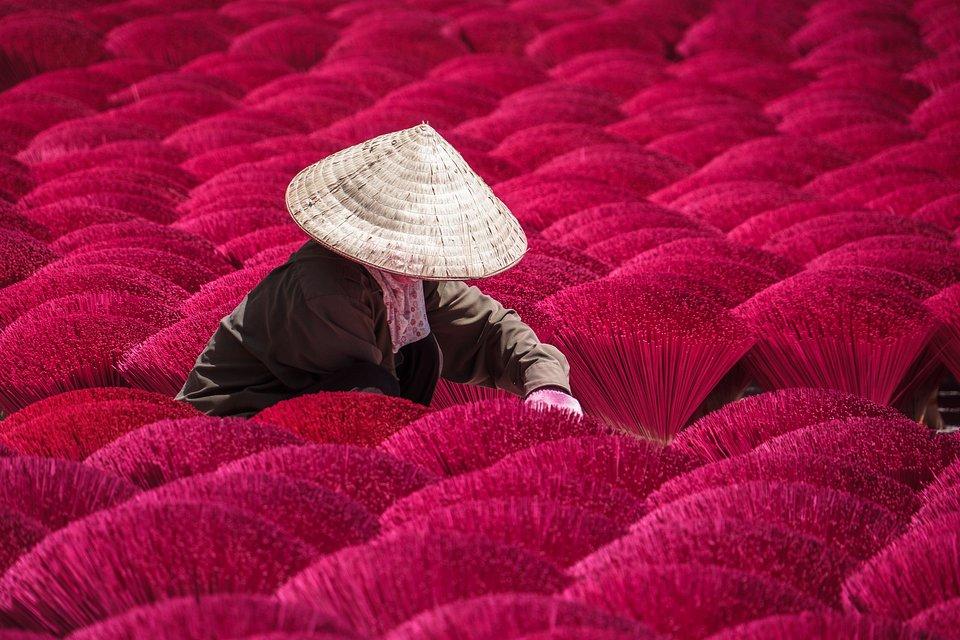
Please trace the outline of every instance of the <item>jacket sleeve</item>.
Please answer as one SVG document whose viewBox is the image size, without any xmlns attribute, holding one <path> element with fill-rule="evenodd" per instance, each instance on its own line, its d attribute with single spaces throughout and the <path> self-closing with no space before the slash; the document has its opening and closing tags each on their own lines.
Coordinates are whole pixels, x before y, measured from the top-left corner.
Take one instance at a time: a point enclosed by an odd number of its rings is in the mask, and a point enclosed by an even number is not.
<svg viewBox="0 0 960 640">
<path fill-rule="evenodd" d="M 553 346 L 542 343 L 531 328 L 522 321 L 515 311 L 508 309 L 476 288 L 459 281 L 445 281 L 425 286 L 427 312 L 432 331 L 437 339 L 443 355 L 442 377 L 452 381 L 498 388 L 522 397 L 539 388 L 556 387 L 569 393 L 569 366 L 563 354 Z"/>
</svg>

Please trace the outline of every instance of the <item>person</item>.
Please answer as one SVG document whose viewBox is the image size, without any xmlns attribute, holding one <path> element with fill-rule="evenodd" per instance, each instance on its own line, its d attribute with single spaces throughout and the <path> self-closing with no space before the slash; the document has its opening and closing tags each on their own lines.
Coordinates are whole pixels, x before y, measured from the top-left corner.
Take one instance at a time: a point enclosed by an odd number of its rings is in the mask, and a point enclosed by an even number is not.
<svg viewBox="0 0 960 640">
<path fill-rule="evenodd" d="M 205 413 L 220 416 L 250 416 L 284 399 L 315 392 L 354 390 L 402 397 L 429 405 L 439 378 L 505 390 L 535 404 L 581 413 L 580 404 L 570 395 L 568 362 L 555 347 L 542 343 L 517 314 L 463 281 L 497 274 L 516 264 L 526 252 L 527 241 L 517 220 L 454 148 L 427 124 L 380 136 L 331 155 L 298 173 L 285 191 L 289 214 L 311 238 L 282 265 L 268 274 L 221 323 L 198 358 L 177 398 Z"/>
</svg>

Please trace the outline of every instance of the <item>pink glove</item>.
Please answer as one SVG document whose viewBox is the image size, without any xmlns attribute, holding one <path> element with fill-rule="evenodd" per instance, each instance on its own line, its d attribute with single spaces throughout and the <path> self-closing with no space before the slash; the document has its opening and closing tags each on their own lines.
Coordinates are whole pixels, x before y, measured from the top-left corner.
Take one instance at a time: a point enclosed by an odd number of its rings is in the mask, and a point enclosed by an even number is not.
<svg viewBox="0 0 960 640">
<path fill-rule="evenodd" d="M 540 389 L 532 392 L 526 397 L 526 402 L 535 408 L 552 408 L 570 412 L 579 416 L 583 416 L 583 411 L 579 402 L 573 397 L 562 391 L 551 389 Z"/>
</svg>

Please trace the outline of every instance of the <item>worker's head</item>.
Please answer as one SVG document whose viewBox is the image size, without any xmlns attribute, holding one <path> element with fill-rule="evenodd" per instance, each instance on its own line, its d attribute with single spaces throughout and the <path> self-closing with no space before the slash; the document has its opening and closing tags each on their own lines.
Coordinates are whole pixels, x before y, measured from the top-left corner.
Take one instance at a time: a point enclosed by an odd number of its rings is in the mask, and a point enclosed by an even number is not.
<svg viewBox="0 0 960 640">
<path fill-rule="evenodd" d="M 426 123 L 412 128 L 377 137 L 331 155 L 299 172 L 286 189 L 286 205 L 293 218 L 314 240 L 334 252 L 381 271 L 423 280 L 460 280 L 487 277 L 506 270 L 518 262 L 526 250 L 526 237 L 515 217 L 453 147 Z"/>
</svg>

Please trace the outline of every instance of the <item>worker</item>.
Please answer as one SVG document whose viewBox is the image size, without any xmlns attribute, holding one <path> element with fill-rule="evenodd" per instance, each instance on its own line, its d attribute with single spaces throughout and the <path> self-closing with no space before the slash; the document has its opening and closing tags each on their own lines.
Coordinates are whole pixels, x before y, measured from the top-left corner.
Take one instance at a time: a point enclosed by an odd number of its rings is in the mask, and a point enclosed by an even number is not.
<svg viewBox="0 0 960 640">
<path fill-rule="evenodd" d="M 267 275 L 221 323 L 196 362 L 177 398 L 206 413 L 219 416 L 250 416 L 282 400 L 319 391 L 362 391 L 402 397 L 428 406 L 439 378 L 505 390 L 533 404 L 581 413 L 580 405 L 570 394 L 567 360 L 555 347 L 542 343 L 517 314 L 463 281 L 501 273 L 521 260 L 528 244 L 518 221 L 449 143 L 427 124 L 373 138 L 329 156 L 297 173 L 285 192 L 288 212 L 311 238 L 282 265 Z"/>
</svg>

